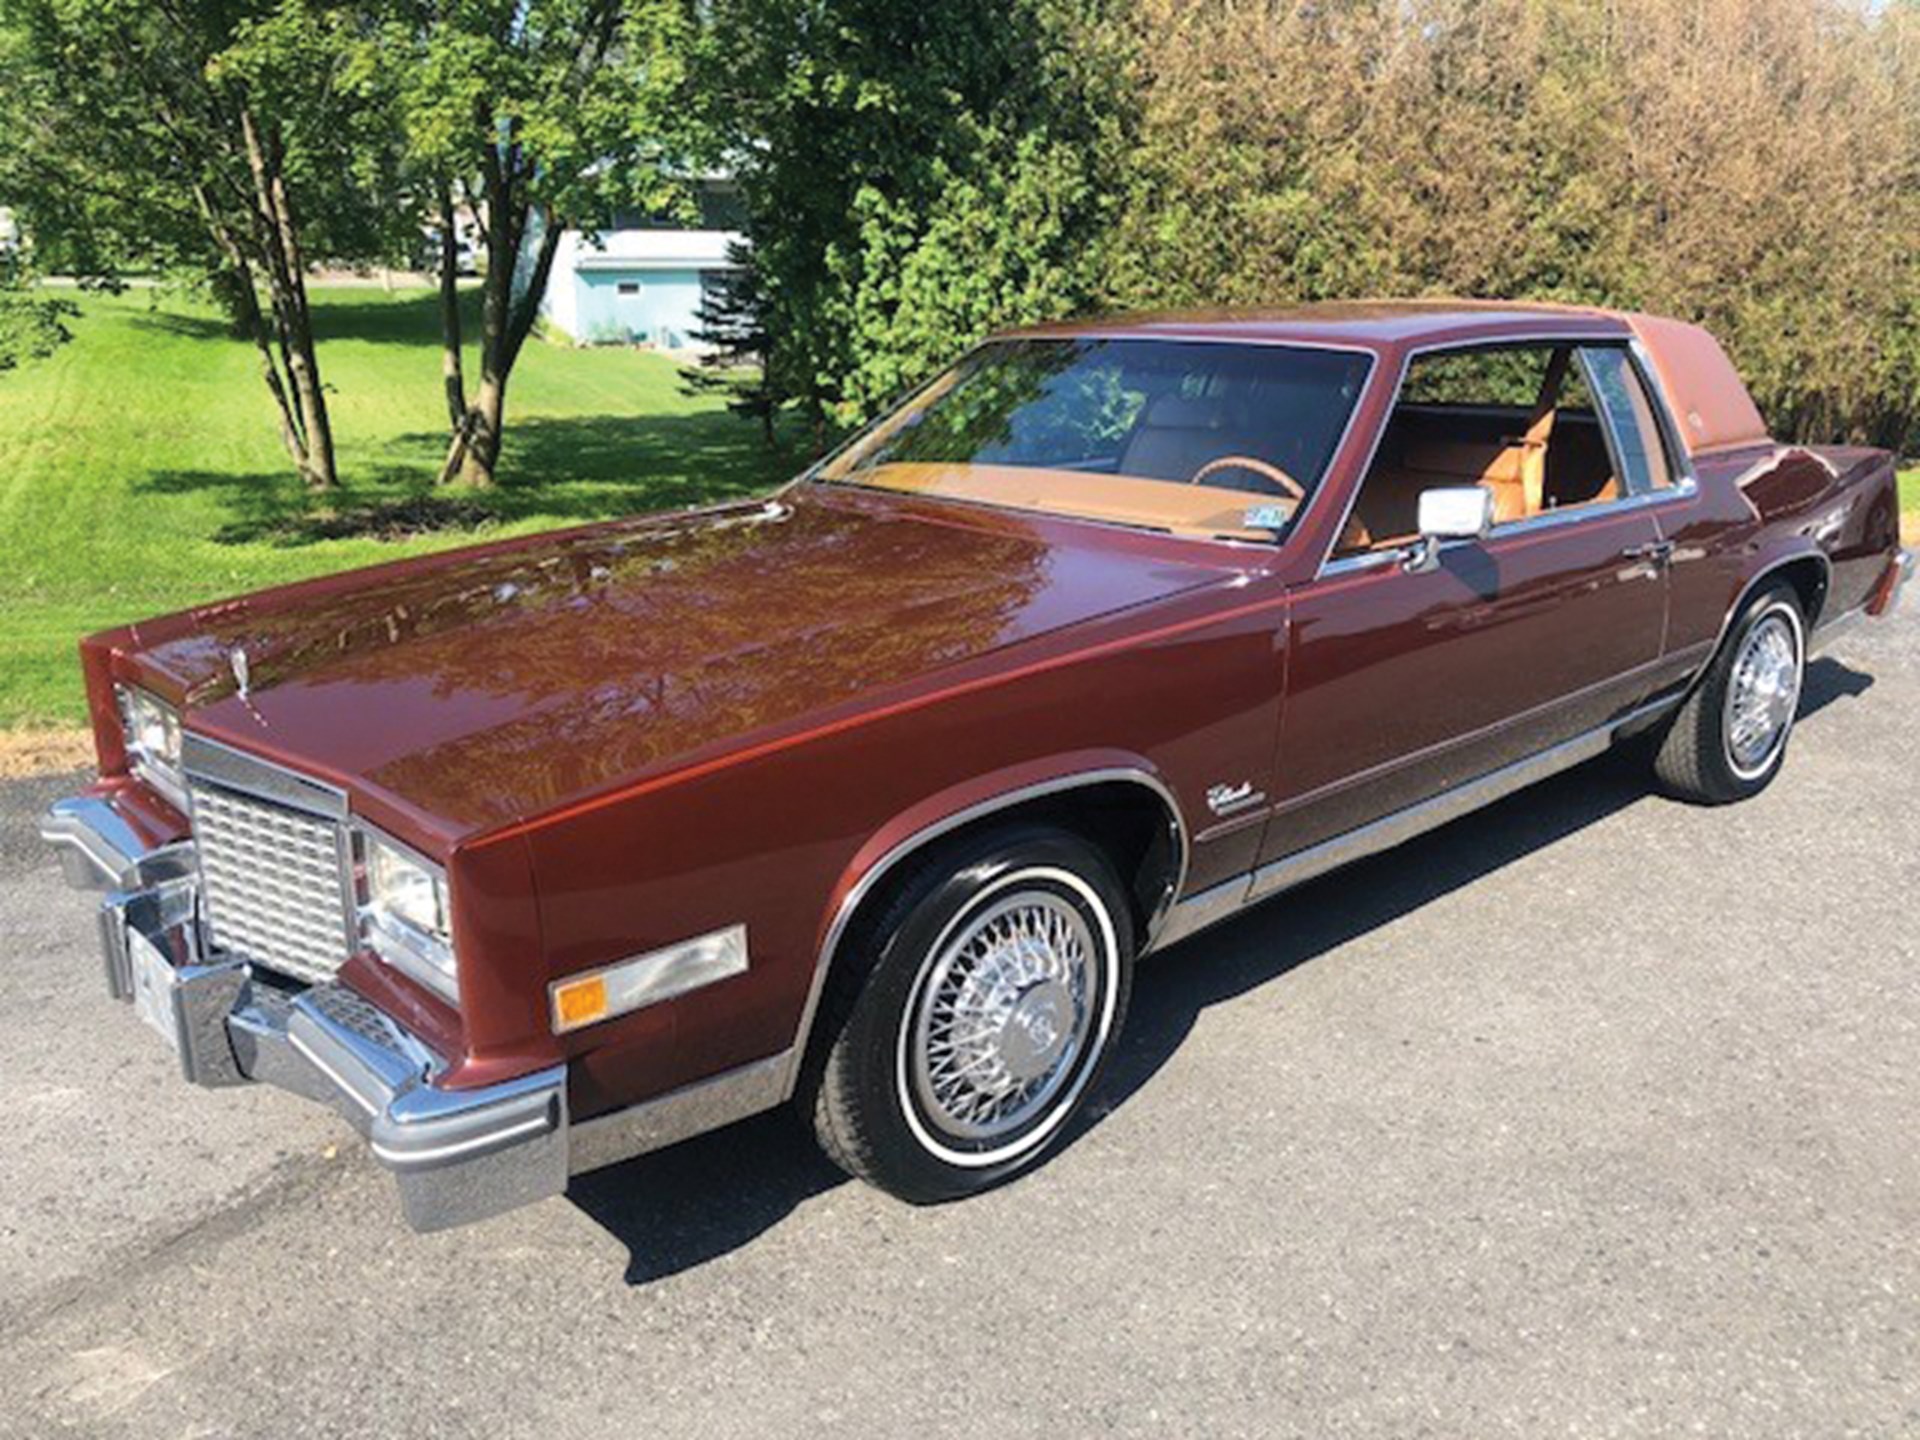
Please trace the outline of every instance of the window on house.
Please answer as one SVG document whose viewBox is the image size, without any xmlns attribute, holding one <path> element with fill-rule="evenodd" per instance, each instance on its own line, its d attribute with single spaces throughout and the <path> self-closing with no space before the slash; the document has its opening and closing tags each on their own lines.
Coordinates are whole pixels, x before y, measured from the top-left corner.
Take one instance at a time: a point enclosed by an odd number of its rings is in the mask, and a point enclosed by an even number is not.
<svg viewBox="0 0 1920 1440">
<path fill-rule="evenodd" d="M 641 284 L 636 281 L 623 281 L 617 283 L 617 293 L 621 296 L 638 296 L 641 292 Z"/>
</svg>

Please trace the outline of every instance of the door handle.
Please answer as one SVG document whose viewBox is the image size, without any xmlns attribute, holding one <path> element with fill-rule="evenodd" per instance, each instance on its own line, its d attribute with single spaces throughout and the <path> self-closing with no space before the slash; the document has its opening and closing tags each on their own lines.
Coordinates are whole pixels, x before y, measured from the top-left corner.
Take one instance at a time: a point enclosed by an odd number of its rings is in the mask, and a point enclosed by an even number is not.
<svg viewBox="0 0 1920 1440">
<path fill-rule="evenodd" d="M 1661 540 L 1627 548 L 1623 553 L 1625 559 L 1648 561 L 1657 566 L 1664 566 L 1670 563 L 1675 549 L 1675 542 L 1668 540 Z"/>
</svg>

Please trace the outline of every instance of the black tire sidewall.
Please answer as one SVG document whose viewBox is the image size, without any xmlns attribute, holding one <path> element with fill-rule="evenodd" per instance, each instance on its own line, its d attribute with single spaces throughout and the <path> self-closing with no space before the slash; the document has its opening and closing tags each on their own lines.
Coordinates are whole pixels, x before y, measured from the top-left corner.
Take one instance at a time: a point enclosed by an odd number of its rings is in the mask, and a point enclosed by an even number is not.
<svg viewBox="0 0 1920 1440">
<path fill-rule="evenodd" d="M 886 1189 L 921 1203 L 950 1199 L 989 1188 L 1036 1164 L 1058 1144 L 1099 1078 L 1123 1023 L 1130 988 L 1134 941 L 1127 898 L 1100 851 L 1068 833 L 1038 828 L 996 836 L 924 874 L 893 926 L 877 937 L 881 950 L 840 1042 L 876 1170 Z M 1044 889 L 1064 897 L 1082 913 L 1097 944 L 1103 945 L 1097 1021 L 1073 1073 L 1052 1105 L 981 1158 L 980 1149 L 956 1143 L 920 1110 L 904 1072 L 905 1045 L 940 942 L 976 912 L 1014 888 Z M 972 1150 L 965 1164 L 943 1155 Z"/>
</svg>

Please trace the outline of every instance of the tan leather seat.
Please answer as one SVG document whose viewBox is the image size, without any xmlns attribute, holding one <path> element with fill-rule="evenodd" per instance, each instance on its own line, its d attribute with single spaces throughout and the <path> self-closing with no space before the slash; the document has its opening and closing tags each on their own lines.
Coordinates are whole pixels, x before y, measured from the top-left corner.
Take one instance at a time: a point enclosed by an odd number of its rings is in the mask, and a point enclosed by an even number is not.
<svg viewBox="0 0 1920 1440">
<path fill-rule="evenodd" d="M 1545 509 L 1546 465 L 1558 404 L 1572 356 L 1571 347 L 1560 347 L 1551 354 L 1524 433 L 1503 443 L 1438 437 L 1411 440 L 1401 435 L 1384 445 L 1365 481 L 1351 517 L 1340 538 L 1336 554 L 1405 544 L 1417 536 L 1419 495 L 1428 488 L 1477 484 L 1493 492 L 1495 524 L 1505 524 L 1542 513 Z"/>
</svg>

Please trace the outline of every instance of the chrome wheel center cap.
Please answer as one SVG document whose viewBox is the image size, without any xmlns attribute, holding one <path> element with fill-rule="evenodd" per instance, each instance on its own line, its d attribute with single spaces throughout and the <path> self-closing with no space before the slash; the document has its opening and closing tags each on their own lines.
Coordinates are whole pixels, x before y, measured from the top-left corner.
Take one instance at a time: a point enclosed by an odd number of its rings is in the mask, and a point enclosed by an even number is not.
<svg viewBox="0 0 1920 1440">
<path fill-rule="evenodd" d="M 1073 1003 L 1068 985 L 1056 978 L 1045 978 L 1024 988 L 1002 1022 L 994 1046 L 999 1063 L 1015 1081 L 1025 1083 L 1046 1074 L 1064 1050 L 1072 1033 Z"/>
</svg>

